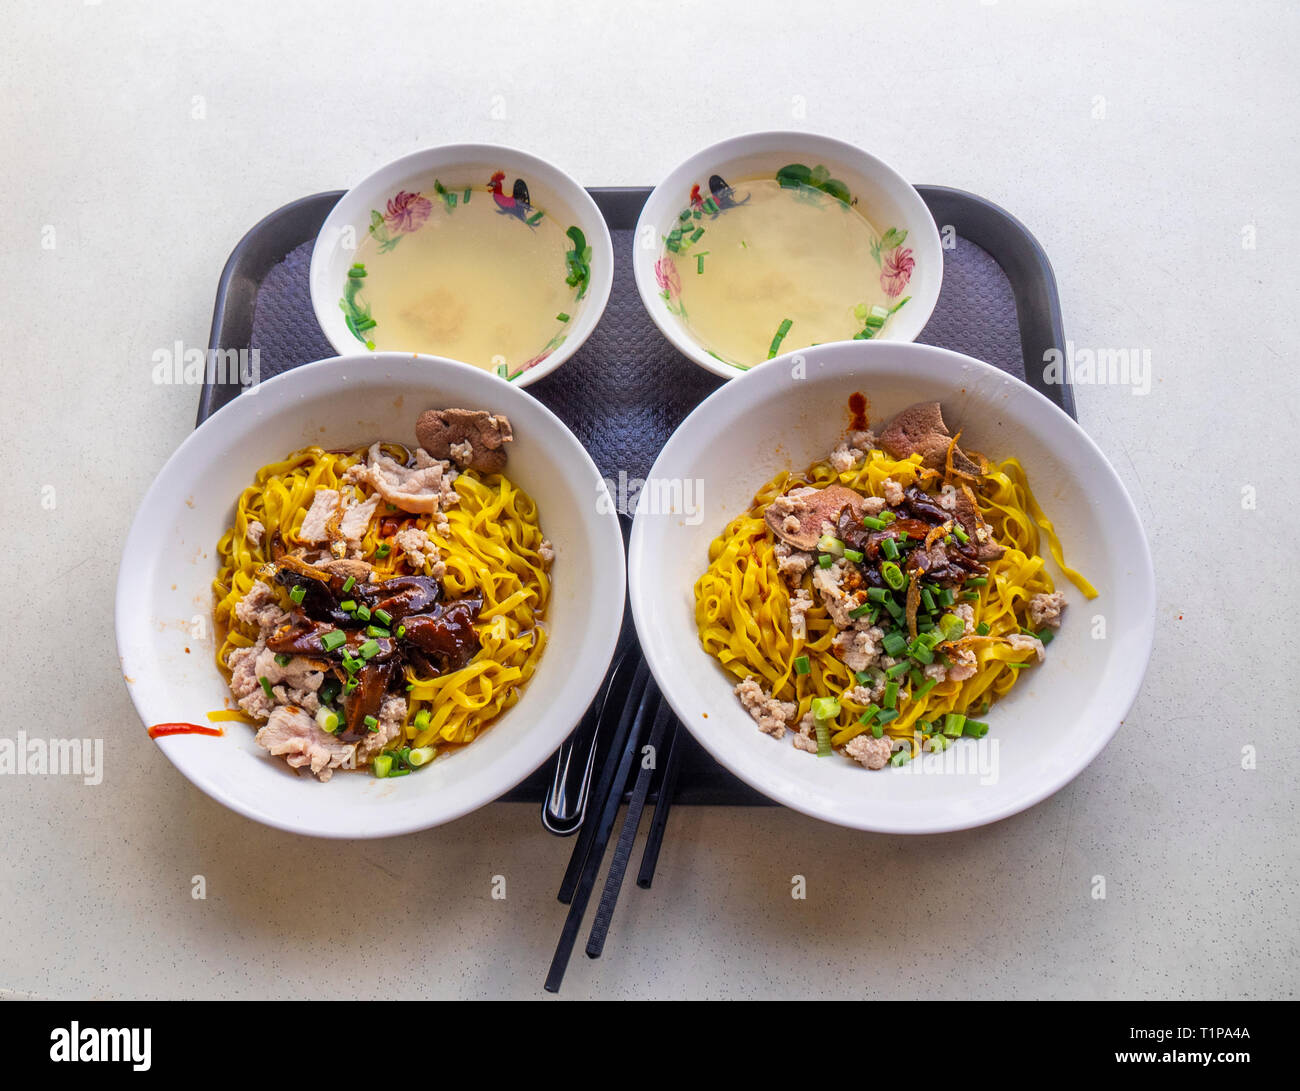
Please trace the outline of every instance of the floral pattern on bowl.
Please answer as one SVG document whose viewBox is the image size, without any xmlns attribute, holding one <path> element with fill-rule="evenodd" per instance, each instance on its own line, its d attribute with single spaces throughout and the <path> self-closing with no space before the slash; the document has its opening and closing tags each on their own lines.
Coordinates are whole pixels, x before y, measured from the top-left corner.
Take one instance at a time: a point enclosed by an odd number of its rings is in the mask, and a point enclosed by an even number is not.
<svg viewBox="0 0 1300 1091">
<path fill-rule="evenodd" d="M 669 312 L 680 317 L 685 317 L 685 309 L 681 302 L 681 282 L 680 277 L 674 264 L 665 258 L 660 258 L 656 261 L 654 269 L 656 280 L 659 286 L 661 298 L 665 301 Z"/>
</svg>

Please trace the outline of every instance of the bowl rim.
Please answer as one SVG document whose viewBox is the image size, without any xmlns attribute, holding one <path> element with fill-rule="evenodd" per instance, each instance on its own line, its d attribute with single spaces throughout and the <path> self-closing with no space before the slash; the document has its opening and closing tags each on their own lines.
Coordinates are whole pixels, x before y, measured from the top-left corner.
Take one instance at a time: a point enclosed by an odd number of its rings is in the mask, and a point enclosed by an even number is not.
<svg viewBox="0 0 1300 1091">
<path fill-rule="evenodd" d="M 506 144 L 462 142 L 421 148 L 379 166 L 342 193 L 315 235 L 308 271 L 308 287 L 314 318 L 331 347 L 342 357 L 360 352 L 373 356 L 349 334 L 346 340 L 336 329 L 337 300 L 321 296 L 327 289 L 325 270 L 332 248 L 326 241 L 346 223 L 354 222 L 349 207 L 359 201 L 362 193 L 402 184 L 400 180 L 435 168 L 443 159 L 501 158 L 518 165 L 522 173 L 553 174 L 553 189 L 567 190 L 575 213 L 582 212 L 596 229 L 594 234 L 587 230 L 587 242 L 593 249 L 593 272 L 587 295 L 580 303 L 583 309 L 564 343 L 541 362 L 507 382 L 525 388 L 561 366 L 578 351 L 594 331 L 605 312 L 615 278 L 612 240 L 606 220 L 588 191 L 573 176 L 546 159 Z M 455 359 L 427 351 L 414 354 L 440 359 Z M 407 350 L 377 350 L 408 355 Z"/>
<path fill-rule="evenodd" d="M 846 813 L 827 805 L 825 793 L 782 790 L 795 782 L 780 774 L 776 761 L 763 771 L 774 773 L 758 784 L 744 761 L 696 722 L 696 709 L 687 705 L 670 665 L 656 660 L 653 642 L 641 642 L 651 673 L 680 721 L 701 745 L 722 766 L 761 793 L 790 808 L 834 824 L 876 833 L 901 834 L 949 833 L 991 824 L 1026 810 L 1059 791 L 1085 770 L 1111 741 L 1139 695 L 1152 654 L 1155 628 L 1156 586 L 1149 540 L 1131 496 L 1102 450 L 1074 419 L 1029 385 L 983 361 L 949 349 L 913 342 L 832 342 L 801 351 L 824 368 L 842 365 L 813 359 L 813 354 L 830 355 L 860 350 L 866 357 L 856 361 L 855 383 L 869 384 L 873 352 L 891 352 L 930 357 L 953 366 L 965 366 L 1013 383 L 1020 397 L 1046 406 L 1062 426 L 1079 438 L 1109 475 L 1109 484 L 1123 504 L 1123 516 L 1131 522 L 1141 547 L 1140 555 L 1129 557 L 1142 598 L 1140 631 L 1133 634 L 1142 652 L 1128 661 L 1123 694 L 1114 704 L 1118 712 L 1112 723 L 1102 725 L 1075 761 L 1042 778 L 997 807 L 966 818 L 957 817 L 904 824 Z M 778 383 L 783 369 L 756 368 L 715 390 L 683 421 L 658 456 L 648 475 L 652 480 L 663 476 L 663 463 L 672 457 L 674 442 L 694 424 L 698 428 L 722 400 L 740 397 L 762 382 Z M 644 573 L 648 519 L 639 513 L 634 520 L 628 548 L 629 598 L 638 639 L 647 626 L 648 589 Z M 706 655 L 695 640 L 690 652 Z M 776 358 L 790 360 L 794 353 Z"/>
<path fill-rule="evenodd" d="M 514 771 L 507 780 L 427 819 L 418 815 L 400 822 L 376 809 L 377 825 L 348 830 L 307 827 L 298 820 L 261 809 L 252 802 L 229 796 L 203 766 L 184 757 L 173 736 L 151 740 L 188 781 L 216 802 L 255 822 L 294 834 L 330 840 L 369 840 L 412 833 L 450 823 L 496 800 L 543 765 L 575 727 L 596 694 L 616 648 L 625 612 L 626 558 L 620 524 L 612 503 L 593 506 L 598 550 L 615 565 L 609 582 L 620 590 L 608 603 L 597 603 L 597 596 L 586 596 L 594 608 L 583 624 L 584 631 L 596 630 L 601 647 L 590 670 L 569 672 L 575 686 L 570 713 L 557 717 L 544 745 L 533 743 L 534 759 Z M 377 352 L 324 358 L 292 368 L 258 384 L 257 402 L 241 394 L 189 433 L 162 465 L 141 498 L 123 543 L 114 596 L 114 636 L 120 664 L 125 668 L 134 633 L 131 617 L 139 611 L 130 591 L 150 547 L 158 544 L 146 513 L 164 501 L 166 478 L 232 418 L 243 413 L 260 413 L 268 394 L 290 409 L 298 396 L 297 387 L 303 383 L 322 382 L 322 390 L 332 372 L 351 368 L 363 377 L 371 364 L 459 369 L 476 377 L 474 381 L 491 381 L 482 369 L 452 359 L 400 352 Z M 579 457 L 576 472 L 586 470 L 596 482 L 604 479 L 583 445 L 559 417 L 534 397 L 520 392 L 505 396 L 526 399 L 530 409 L 556 426 Z M 147 727 L 150 723 L 139 688 L 123 669 L 123 681 L 140 722 Z M 332 396 L 342 396 L 357 389 L 351 378 L 347 385 L 334 383 Z M 516 708 L 528 699 L 525 691 Z"/>
<path fill-rule="evenodd" d="M 640 239 L 656 203 L 668 200 L 668 186 L 678 186 L 678 176 L 696 176 L 704 166 L 716 166 L 719 161 L 755 150 L 751 146 L 759 143 L 804 142 L 821 146 L 839 153 L 844 161 L 854 160 L 899 189 L 902 203 L 914 202 L 920 218 L 920 228 L 909 226 L 909 232 L 923 229 L 926 249 L 925 258 L 936 270 L 933 291 L 914 308 L 909 305 L 905 336 L 887 335 L 879 340 L 897 343 L 914 341 L 930 318 L 938 302 L 943 280 L 943 247 L 937 224 L 919 191 L 896 168 L 858 145 L 819 132 L 792 130 L 757 130 L 735 135 L 698 150 L 672 168 L 652 190 L 640 212 L 633 238 Z M 761 368 L 768 360 L 746 368 L 715 359 L 659 304 L 658 287 L 648 272 L 646 263 L 634 248 L 632 262 L 634 279 L 643 306 L 662 335 L 683 355 L 711 373 L 730 379 Z"/>
</svg>

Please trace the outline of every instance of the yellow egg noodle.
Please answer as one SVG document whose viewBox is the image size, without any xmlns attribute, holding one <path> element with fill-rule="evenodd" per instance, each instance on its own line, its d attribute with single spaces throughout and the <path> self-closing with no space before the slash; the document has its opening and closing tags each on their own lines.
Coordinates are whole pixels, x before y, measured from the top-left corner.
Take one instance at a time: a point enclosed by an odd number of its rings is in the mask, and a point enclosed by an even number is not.
<svg viewBox="0 0 1300 1091">
<path fill-rule="evenodd" d="M 884 481 L 891 477 L 901 485 L 936 486 L 943 483 L 943 474 L 923 467 L 919 453 L 898 461 L 874 448 L 858 466 L 840 474 L 825 460 L 799 476 L 783 472 L 759 490 L 749 511 L 732 520 L 710 547 L 708 568 L 695 585 L 696 620 L 701 643 L 737 681 L 753 676 L 775 699 L 797 703 L 799 718 L 809 713 L 814 698 L 837 698 L 842 709 L 830 727 L 832 747 L 840 747 L 870 728 L 858 721 L 866 707 L 846 696 L 855 688 L 855 673 L 834 655 L 831 644 L 837 630 L 825 607 L 817 598 L 806 616 L 806 640 L 795 637 L 790 619 L 791 590 L 779 574 L 774 538 L 763 518 L 768 503 L 792 488 L 805 485 L 821 489 L 836 482 L 867 496 L 884 496 Z M 1035 652 L 1011 646 L 1004 638 L 1022 631 L 1030 597 L 1055 590 L 1038 549 L 1042 534 L 1061 570 L 1088 599 L 1098 593 L 1082 576 L 1067 566 L 1054 528 L 1035 500 L 1018 460 L 1010 458 L 990 467 L 972 490 L 980 513 L 1005 553 L 987 563 L 987 581 L 972 604 L 975 624 L 988 626 L 986 635 L 965 635 L 956 645 L 973 650 L 979 669 L 964 681 L 941 681 L 919 700 L 900 693 L 897 718 L 884 726 L 889 737 L 912 740 L 912 754 L 920 751 L 919 725 L 941 721 L 948 713 L 983 710 L 1015 686 L 1019 669 L 1009 664 L 1036 660 Z M 798 674 L 795 660 L 807 656 L 809 673 Z M 811 587 L 811 576 L 803 575 L 801 587 Z"/>
<path fill-rule="evenodd" d="M 543 540 L 535 502 L 503 475 L 465 471 L 454 482 L 459 501 L 445 511 L 447 533 L 436 532 L 433 515 L 409 515 L 381 502 L 363 537 L 361 558 L 374 566 L 375 582 L 407 572 L 407 565 L 394 548 L 381 549 L 385 519 L 422 528 L 438 548 L 447 571 L 441 582 L 448 600 L 471 594 L 481 596 L 484 603 L 474 626 L 481 646 L 465 668 L 434 677 L 422 677 L 406 666 L 408 707 L 403 734 L 386 748 L 467 744 L 503 711 L 514 705 L 536 668 L 547 641 L 543 623 L 550 594 L 550 579 L 540 550 Z M 217 663 L 229 679 L 228 657 L 234 649 L 254 645 L 258 630 L 236 618 L 235 606 L 256 582 L 278 536 L 287 552 L 306 545 L 297 535 L 318 488 L 341 490 L 361 502 L 372 495 L 365 487 L 344 481 L 345 471 L 366 458 L 366 448 L 336 453 L 312 446 L 262 468 L 239 498 L 233 527 L 224 534 L 218 545 L 220 568 L 214 584 L 218 633 Z M 396 444 L 383 444 L 384 452 L 405 464 L 408 450 Z M 255 520 L 266 528 L 257 546 L 248 541 L 248 527 Z M 282 607 L 290 606 L 286 591 L 279 589 Z M 213 714 L 217 718 L 238 718 L 234 712 Z M 418 574 L 431 574 L 428 560 Z"/>
</svg>

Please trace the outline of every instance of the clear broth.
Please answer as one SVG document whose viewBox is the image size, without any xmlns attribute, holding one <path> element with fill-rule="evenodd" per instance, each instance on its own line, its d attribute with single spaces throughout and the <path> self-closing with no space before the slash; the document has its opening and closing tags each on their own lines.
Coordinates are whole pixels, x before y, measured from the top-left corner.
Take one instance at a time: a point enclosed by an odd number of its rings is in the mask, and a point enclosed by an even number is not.
<svg viewBox="0 0 1300 1091">
<path fill-rule="evenodd" d="M 384 253 L 375 235 L 367 233 L 354 258 L 367 271 L 358 295 L 377 324 L 365 334 L 377 350 L 411 351 L 445 356 L 493 371 L 505 367 L 511 376 L 558 342 L 576 306 L 575 289 L 567 284 L 565 228 L 545 214 L 533 225 L 498 208 L 489 192 L 477 187 L 469 204 L 459 199 L 453 207 L 435 193 L 427 194 L 433 205 L 428 219 L 416 230 L 396 237 L 399 241 Z"/>
<path fill-rule="evenodd" d="M 666 248 L 662 257 L 676 268 L 682 319 L 705 348 L 724 361 L 748 367 L 766 360 L 783 321 L 791 323 L 777 350 L 783 353 L 821 343 L 851 339 L 863 329 L 863 310 L 894 305 L 882 286 L 880 265 L 872 253 L 880 234 L 857 208 L 810 187 L 788 188 L 769 178 L 737 183 L 732 192 L 737 203 L 714 215 L 705 212 L 693 225 L 704 229 L 701 237 L 678 254 Z"/>
</svg>

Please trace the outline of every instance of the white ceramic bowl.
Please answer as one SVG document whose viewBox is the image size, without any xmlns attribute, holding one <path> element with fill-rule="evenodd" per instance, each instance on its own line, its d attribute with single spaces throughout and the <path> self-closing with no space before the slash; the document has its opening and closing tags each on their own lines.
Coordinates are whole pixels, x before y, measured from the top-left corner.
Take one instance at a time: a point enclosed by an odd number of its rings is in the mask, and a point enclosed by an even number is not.
<svg viewBox="0 0 1300 1091">
<path fill-rule="evenodd" d="M 879 159 L 850 144 L 817 134 L 793 132 L 760 132 L 731 138 L 698 152 L 671 172 L 652 192 L 639 217 L 633 259 L 634 276 L 644 307 L 664 335 L 682 354 L 713 373 L 729 378 L 745 371 L 711 355 L 663 297 L 655 265 L 663 254 L 664 237 L 688 204 L 692 187 L 698 184 L 706 195 L 708 178 L 715 173 L 743 190 L 742 180 L 774 176 L 779 169 L 793 163 L 827 167 L 832 177 L 844 182 L 872 224 L 884 233 L 892 227 L 908 232 L 902 248 L 909 250 L 915 264 L 904 294 L 912 296 L 905 306 L 887 320 L 883 329 L 873 340 L 912 341 L 922 331 L 937 302 L 942 278 L 942 247 L 936 223 L 918 192 L 902 176 Z"/>
<path fill-rule="evenodd" d="M 208 711 L 224 708 L 230 692 L 214 661 L 212 612 L 217 540 L 232 523 L 235 501 L 258 468 L 306 445 L 347 449 L 382 437 L 413 444 L 416 416 L 430 407 L 485 408 L 508 415 L 515 431 L 506 473 L 538 503 L 542 528 L 555 547 L 553 594 L 548 613 L 549 643 L 520 700 L 469 745 L 410 776 L 382 781 L 363 772 L 340 772 L 324 785 L 257 747 L 252 726 L 229 721 L 222 737 L 174 736 L 156 741 L 168 758 L 202 791 L 244 815 L 277 828 L 326 837 L 368 838 L 405 833 L 447 822 L 499 797 L 545 761 L 572 729 L 595 693 L 615 646 L 622 615 L 625 570 L 621 534 L 612 503 L 597 505 L 606 488 L 591 458 L 559 419 L 529 395 L 468 364 L 382 352 L 314 362 L 268 380 L 220 410 L 188 437 L 162 469 L 142 502 L 125 544 L 117 587 L 116 630 L 122 670 L 138 713 L 146 725 L 178 721 L 206 725 Z"/>
<path fill-rule="evenodd" d="M 977 826 L 1016 813 L 1055 792 L 1080 772 L 1109 741 L 1137 694 L 1150 653 L 1154 626 L 1154 580 L 1147 542 L 1131 500 L 1099 449 L 1069 417 L 1028 386 L 977 360 L 942 349 L 917 344 L 849 342 L 803 352 L 807 378 L 792 378 L 794 355 L 782 357 L 721 387 L 685 420 L 658 457 L 643 495 L 672 496 L 667 484 L 696 482 L 675 495 L 704 497 L 694 512 L 638 513 L 631 538 L 629 567 L 631 602 L 639 638 L 656 680 L 680 719 L 718 761 L 767 796 L 798 810 L 842 825 L 889 833 L 930 833 Z M 801 470 L 828 453 L 849 424 L 847 401 L 858 390 L 869 398 L 871 421 L 878 425 L 912 402 L 938 399 L 950 429 L 962 431 L 962 443 L 995 459 L 1017 456 L 1040 503 L 1057 528 L 1068 559 L 1101 593 L 1090 603 L 1047 562 L 1070 605 L 1044 664 L 1031 670 L 987 715 L 989 736 L 896 768 L 869 772 L 841 756 L 819 759 L 760 733 L 734 696 L 729 677 L 699 643 L 693 615 L 693 586 L 707 566 L 709 544 L 731 519 L 748 508 L 757 489 L 782 469 Z M 951 766 L 982 761 L 986 770 L 953 771 Z M 1094 638 L 1101 617 L 1105 639 Z"/>
<path fill-rule="evenodd" d="M 372 211 L 385 212 L 389 200 L 404 190 L 437 200 L 433 188 L 435 178 L 460 184 L 475 182 L 480 200 L 490 200 L 483 187 L 494 171 L 505 171 L 507 192 L 517 177 L 526 181 L 532 206 L 567 227 L 580 227 L 591 250 L 589 287 L 583 298 L 566 309 L 572 317 L 563 342 L 545 358 L 510 381 L 525 387 L 557 368 L 577 351 L 593 331 L 606 306 L 613 281 L 613 248 L 605 220 L 586 190 L 567 174 L 541 159 L 517 150 L 496 145 L 463 144 L 442 146 L 413 153 L 384 166 L 345 193 L 322 225 L 313 250 L 309 275 L 310 296 L 317 321 L 332 346 L 341 356 L 366 350 L 349 328 L 339 304 L 351 265 L 356 259 L 357 246 L 370 229 Z M 401 346 L 414 352 L 435 353 L 439 345 Z"/>
</svg>

